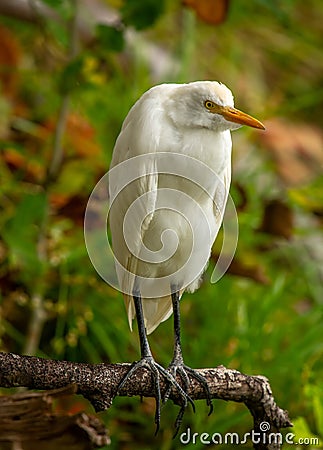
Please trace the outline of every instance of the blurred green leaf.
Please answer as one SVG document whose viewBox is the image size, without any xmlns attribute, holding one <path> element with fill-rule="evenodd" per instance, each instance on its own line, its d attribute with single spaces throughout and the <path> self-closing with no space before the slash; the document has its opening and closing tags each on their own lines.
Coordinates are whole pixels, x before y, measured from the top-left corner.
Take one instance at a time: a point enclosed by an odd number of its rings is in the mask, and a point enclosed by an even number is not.
<svg viewBox="0 0 323 450">
<path fill-rule="evenodd" d="M 39 269 L 40 261 L 38 255 L 37 245 L 41 226 L 45 216 L 47 208 L 47 195 L 43 192 L 29 193 L 24 195 L 18 204 L 14 215 L 7 223 L 3 231 L 3 237 L 5 242 L 8 246 L 11 263 L 13 267 L 27 269 L 29 278 L 32 278 Z"/>
<path fill-rule="evenodd" d="M 140 0 L 142 1 L 134 0 L 125 0 L 121 9 L 122 19 L 125 24 L 133 26 L 139 30 L 152 26 L 164 10 L 165 5 L 164 0 Z"/>
<path fill-rule="evenodd" d="M 295 419 L 293 419 L 293 432 L 295 435 L 294 442 L 307 442 L 304 440 L 309 440 L 307 441 L 312 443 L 310 448 L 322 448 L 319 441 L 320 441 L 319 437 L 312 433 L 306 420 L 304 417 L 298 417 Z M 314 444 L 315 440 L 319 444 Z"/>
<path fill-rule="evenodd" d="M 313 399 L 313 406 L 317 429 L 321 436 L 323 437 L 323 395 L 322 388 L 318 389 L 316 394 L 314 398 Z"/>
<path fill-rule="evenodd" d="M 319 434 L 323 437 L 323 386 L 310 384 L 305 386 L 305 393 L 308 397 L 314 414 L 316 428 Z"/>
<path fill-rule="evenodd" d="M 43 2 L 49 6 L 53 7 L 54 8 L 59 8 L 67 1 L 65 0 L 43 0 Z"/>
<path fill-rule="evenodd" d="M 100 24 L 96 26 L 96 33 L 99 41 L 106 51 L 114 51 L 119 52 L 123 50 L 124 44 L 124 38 L 123 31 L 112 26 Z"/>
<path fill-rule="evenodd" d="M 75 10 L 76 0 L 41 0 L 45 3 L 51 8 L 56 10 L 56 11 L 62 19 L 68 20 L 68 19 L 72 18 Z"/>
<path fill-rule="evenodd" d="M 62 94 L 70 92 L 80 87 L 80 86 L 84 80 L 82 75 L 82 71 L 84 62 L 83 56 L 71 60 L 73 61 L 66 65 L 61 74 L 59 82 L 60 90 Z"/>
</svg>

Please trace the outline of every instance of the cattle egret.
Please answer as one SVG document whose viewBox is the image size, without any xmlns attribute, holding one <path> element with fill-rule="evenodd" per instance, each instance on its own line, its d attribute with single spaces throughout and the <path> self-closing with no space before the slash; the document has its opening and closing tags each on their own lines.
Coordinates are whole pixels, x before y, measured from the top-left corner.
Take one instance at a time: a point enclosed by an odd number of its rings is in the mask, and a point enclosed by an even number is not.
<svg viewBox="0 0 323 450">
<path fill-rule="evenodd" d="M 120 289 L 123 293 L 130 326 L 136 316 L 140 341 L 141 359 L 133 363 L 129 371 L 119 384 L 117 393 L 137 369 L 144 367 L 151 371 L 155 386 L 156 408 L 155 422 L 158 430 L 161 404 L 160 377 L 165 377 L 169 386 L 163 400 L 167 399 L 172 388 L 176 390 L 181 400 L 181 408 L 175 424 L 177 431 L 185 409 L 188 403 L 194 404 L 187 393 L 189 375 L 202 384 L 211 412 L 212 406 L 207 381 L 197 372 L 184 364 L 181 347 L 179 302 L 184 291 L 192 292 L 197 289 L 201 276 L 207 265 L 212 246 L 222 222 L 231 179 L 231 131 L 245 125 L 264 130 L 262 123 L 234 107 L 233 95 L 225 85 L 214 81 L 199 81 L 186 84 L 164 84 L 156 86 L 145 92 L 129 111 L 115 144 L 111 165 L 112 170 L 118 169 L 109 180 L 109 194 L 112 201 L 109 218 L 113 249 Z M 174 312 L 174 351 L 172 361 L 166 370 L 153 359 L 147 336 Z M 183 389 L 176 380 L 177 373 L 183 383 Z M 135 175 L 129 177 L 131 170 Z"/>
</svg>

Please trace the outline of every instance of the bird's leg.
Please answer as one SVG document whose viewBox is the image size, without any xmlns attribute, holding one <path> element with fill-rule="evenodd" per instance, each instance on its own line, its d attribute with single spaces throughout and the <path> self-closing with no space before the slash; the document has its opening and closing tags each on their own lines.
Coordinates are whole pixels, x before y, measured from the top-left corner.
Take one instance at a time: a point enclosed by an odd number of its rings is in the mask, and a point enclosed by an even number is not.
<svg viewBox="0 0 323 450">
<path fill-rule="evenodd" d="M 180 326 L 180 300 L 179 291 L 176 290 L 171 294 L 172 298 L 174 323 L 174 349 L 173 358 L 168 368 L 169 371 L 175 379 L 178 372 L 184 383 L 184 390 L 187 391 L 189 384 L 189 380 L 188 375 L 189 375 L 196 379 L 202 386 L 205 392 L 207 404 L 210 407 L 209 414 L 211 414 L 213 410 L 210 391 L 206 379 L 195 370 L 185 365 L 183 358 L 181 345 Z M 175 427 L 178 432 L 184 412 L 183 406 L 176 420 L 176 425 Z M 171 387 L 170 385 L 163 400 L 166 401 L 171 391 Z"/>
<path fill-rule="evenodd" d="M 176 381 L 169 371 L 168 371 L 157 363 L 154 359 L 151 352 L 144 323 L 144 316 L 142 306 L 142 301 L 140 293 L 136 292 L 133 296 L 137 320 L 140 343 L 141 358 L 139 361 L 135 361 L 131 366 L 128 372 L 119 383 L 116 392 L 117 395 L 134 372 L 141 368 L 149 369 L 152 374 L 155 392 L 156 404 L 155 420 L 156 426 L 156 435 L 158 431 L 160 424 L 161 401 L 160 380 L 160 375 L 164 376 L 172 388 L 176 389 L 180 396 L 182 401 L 182 405 L 187 406 L 188 402 L 193 403 L 191 399 Z"/>
</svg>

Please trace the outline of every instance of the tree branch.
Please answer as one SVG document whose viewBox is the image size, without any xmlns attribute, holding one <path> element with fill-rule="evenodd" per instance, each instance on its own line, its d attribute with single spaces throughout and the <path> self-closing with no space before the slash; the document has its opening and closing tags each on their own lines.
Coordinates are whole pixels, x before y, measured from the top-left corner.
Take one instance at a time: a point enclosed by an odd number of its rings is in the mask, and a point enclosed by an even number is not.
<svg viewBox="0 0 323 450">
<path fill-rule="evenodd" d="M 8 388 L 22 386 L 32 389 L 56 389 L 70 384 L 77 385 L 77 393 L 82 395 L 91 402 L 96 411 L 108 409 L 111 405 L 119 382 L 129 369 L 130 364 L 90 364 L 51 360 L 28 356 L 21 356 L 10 353 L 0 353 L 0 386 Z M 254 431 L 263 433 L 261 424 L 266 422 L 270 425 L 267 433 L 277 433 L 280 429 L 292 426 L 287 412 L 278 407 L 275 402 L 268 380 L 262 376 L 248 376 L 237 371 L 228 369 L 223 366 L 211 369 L 199 369 L 198 371 L 207 379 L 212 398 L 244 403 L 252 414 L 254 421 Z M 131 378 L 120 392 L 120 396 L 135 396 L 154 397 L 154 388 L 150 373 L 145 369 L 139 369 Z M 191 377 L 188 393 L 192 400 L 205 399 L 204 389 Z M 260 444 L 254 444 L 254 448 L 258 450 L 275 450 L 280 448 L 279 443 L 274 442 L 262 443 L 266 440 L 262 438 Z M 180 401 L 175 391 L 169 396 L 176 404 Z M 167 387 L 164 380 L 161 380 L 161 390 L 164 394 Z M 181 383 L 180 377 L 176 380 Z"/>
</svg>

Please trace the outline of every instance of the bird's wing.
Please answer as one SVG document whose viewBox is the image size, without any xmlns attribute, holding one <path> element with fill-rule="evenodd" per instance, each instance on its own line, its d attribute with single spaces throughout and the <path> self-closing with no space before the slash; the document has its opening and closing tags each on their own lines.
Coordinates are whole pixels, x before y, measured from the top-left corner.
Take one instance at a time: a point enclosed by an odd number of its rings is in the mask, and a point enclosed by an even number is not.
<svg viewBox="0 0 323 450">
<path fill-rule="evenodd" d="M 213 212 L 215 219 L 216 226 L 214 239 L 215 240 L 222 223 L 227 201 L 230 188 L 231 180 L 231 166 L 228 164 L 219 177 L 216 189 L 214 193 L 213 204 Z"/>
<path fill-rule="evenodd" d="M 112 238 L 112 245 L 114 254 L 117 261 L 117 274 L 121 290 L 124 296 L 130 328 L 132 327 L 132 321 L 135 316 L 134 304 L 132 298 L 139 261 L 135 256 L 139 256 L 143 243 L 144 235 L 153 217 L 155 208 L 157 194 L 158 176 L 154 155 L 157 151 L 159 135 L 161 131 L 156 124 L 161 122 L 148 113 L 146 102 L 138 102 L 130 111 L 123 125 L 115 146 L 109 174 L 109 184 L 110 204 L 109 220 Z M 146 316 L 150 315 L 148 306 Z"/>
</svg>

